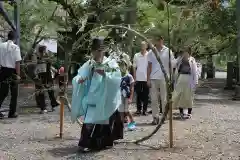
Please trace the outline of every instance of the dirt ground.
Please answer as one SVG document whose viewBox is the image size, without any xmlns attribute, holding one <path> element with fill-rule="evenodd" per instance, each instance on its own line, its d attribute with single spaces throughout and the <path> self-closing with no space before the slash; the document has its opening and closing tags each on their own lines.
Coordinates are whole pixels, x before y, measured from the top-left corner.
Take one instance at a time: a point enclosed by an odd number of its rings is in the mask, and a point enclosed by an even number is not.
<svg viewBox="0 0 240 160">
<path fill-rule="evenodd" d="M 203 86 L 197 90 L 195 104 L 193 110 L 193 115 L 192 119 L 184 121 L 178 119 L 174 120 L 174 148 L 168 149 L 168 121 L 150 140 L 146 141 L 141 145 L 127 144 L 118 144 L 111 149 L 98 152 L 85 154 L 79 153 L 77 145 L 80 134 L 80 127 L 76 124 L 71 124 L 68 110 L 65 108 L 64 135 L 63 139 L 57 138 L 59 131 L 59 108 L 54 112 L 43 115 L 38 114 L 38 109 L 34 107 L 35 103 L 31 94 L 34 90 L 30 88 L 21 88 L 19 102 L 20 108 L 20 117 L 15 120 L 5 119 L 0 121 L 0 159 L 7 160 L 82 160 L 160 160 L 240 160 L 240 102 L 230 101 L 231 93 L 223 90 L 224 84 L 224 80 L 215 80 L 214 83 L 210 82 L 205 82 Z M 151 115 L 145 116 L 135 117 L 137 123 L 137 127 L 136 131 L 125 131 L 125 139 L 129 140 L 137 139 L 146 135 L 152 131 L 154 127 L 148 124 L 151 122 Z M 132 105 L 132 111 L 135 111 L 135 107 Z"/>
</svg>

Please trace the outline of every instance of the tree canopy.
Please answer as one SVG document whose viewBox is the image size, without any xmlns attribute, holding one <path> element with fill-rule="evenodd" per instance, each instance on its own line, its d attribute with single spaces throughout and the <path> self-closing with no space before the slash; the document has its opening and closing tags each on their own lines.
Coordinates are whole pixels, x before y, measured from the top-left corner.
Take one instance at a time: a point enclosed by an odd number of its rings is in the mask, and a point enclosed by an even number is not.
<svg viewBox="0 0 240 160">
<path fill-rule="evenodd" d="M 121 1 L 111 0 L 33 0 L 35 1 L 20 0 L 21 38 L 21 48 L 26 53 L 31 51 L 41 39 L 48 38 L 57 38 L 63 40 L 59 33 L 64 37 L 64 42 L 68 36 L 68 49 L 71 50 L 74 43 L 80 37 L 96 27 L 106 24 L 125 25 L 129 25 L 134 29 L 140 32 L 150 39 L 154 38 L 160 34 L 164 36 L 166 41 L 170 38 L 170 47 L 176 52 L 180 50 L 185 46 L 191 46 L 193 54 L 203 58 L 208 55 L 221 54 L 226 53 L 230 56 L 236 56 L 236 35 L 237 33 L 235 7 L 235 0 L 224 1 L 212 0 L 192 0 L 188 1 L 180 0 L 174 0 L 169 3 L 169 26 L 168 25 L 168 14 L 167 5 L 168 1 L 150 0 L 125 0 Z M 139 48 L 131 45 L 137 45 L 140 39 L 129 33 L 114 29 L 112 29 L 90 34 L 100 34 L 107 36 L 120 43 L 125 43 L 126 47 L 135 48 L 135 50 L 128 50 L 128 53 L 134 52 Z M 89 39 L 93 35 L 88 34 L 85 38 L 79 45 L 81 45 L 80 49 L 72 53 L 75 61 L 81 61 L 85 54 L 89 54 Z M 57 31 L 68 31 L 67 35 Z M 168 26 L 170 29 L 170 37 L 168 35 Z"/>
</svg>

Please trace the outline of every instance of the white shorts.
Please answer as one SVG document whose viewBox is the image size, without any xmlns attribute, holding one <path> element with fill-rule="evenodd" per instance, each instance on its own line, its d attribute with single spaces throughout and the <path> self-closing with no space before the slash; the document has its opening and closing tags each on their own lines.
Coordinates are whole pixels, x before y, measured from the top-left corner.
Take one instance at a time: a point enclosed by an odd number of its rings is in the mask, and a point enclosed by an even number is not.
<svg viewBox="0 0 240 160">
<path fill-rule="evenodd" d="M 129 108 L 128 99 L 123 97 L 121 97 L 121 100 L 122 102 L 119 108 L 119 112 L 129 112 Z"/>
</svg>

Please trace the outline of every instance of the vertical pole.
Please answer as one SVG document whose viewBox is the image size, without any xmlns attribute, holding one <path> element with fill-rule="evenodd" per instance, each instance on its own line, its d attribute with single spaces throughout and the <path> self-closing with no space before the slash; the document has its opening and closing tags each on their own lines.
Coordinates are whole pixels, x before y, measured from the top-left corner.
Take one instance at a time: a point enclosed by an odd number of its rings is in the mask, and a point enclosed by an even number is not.
<svg viewBox="0 0 240 160">
<path fill-rule="evenodd" d="M 68 57 L 69 59 L 67 49 L 65 49 L 64 64 L 64 88 L 62 89 L 61 90 L 59 94 L 60 96 L 61 105 L 60 108 L 60 137 L 61 139 L 63 135 L 63 131 L 64 115 L 64 104 L 66 96 L 67 85 L 68 79 Z M 65 37 L 66 35 L 65 46 L 66 46 L 68 38 L 67 40 L 67 26 L 66 28 L 66 33 Z M 66 13 L 66 25 L 67 23 L 67 11 Z M 67 0 L 66 0 L 66 4 L 67 4 Z"/>
<path fill-rule="evenodd" d="M 238 63 L 239 71 L 238 69 L 239 75 L 238 73 L 239 79 L 238 77 L 239 81 L 238 83 L 240 86 L 240 0 L 236 0 L 236 12 L 237 16 L 236 14 L 237 18 L 237 28 L 238 32 L 237 39 L 238 52 L 236 53 L 238 53 L 237 58 L 238 56 Z"/>
<path fill-rule="evenodd" d="M 69 56 L 68 49 L 65 49 L 64 62 L 64 88 L 63 93 L 65 97 L 67 93 L 66 93 L 67 91 L 68 83 L 68 79 L 69 63 Z M 68 20 L 67 22 L 68 18 L 67 20 L 68 16 L 68 14 L 66 11 L 66 20 L 65 18 L 66 22 L 66 36 L 65 34 L 66 38 L 66 44 L 65 42 L 66 46 L 68 44 L 67 40 L 68 42 L 67 34 L 68 36 L 68 26 L 67 28 Z M 66 4 L 67 4 L 67 0 L 66 0 Z"/>
<path fill-rule="evenodd" d="M 63 136 L 63 129 L 64 115 L 64 100 L 62 96 L 60 98 L 60 103 L 61 101 L 60 106 L 60 135 L 59 133 L 61 139 Z"/>
<path fill-rule="evenodd" d="M 168 83 L 170 84 L 167 84 L 168 88 L 167 91 L 168 89 L 168 95 L 167 99 L 168 97 L 169 113 L 169 147 L 172 148 L 173 146 L 173 125 L 172 108 L 172 92 L 173 88 L 172 81 L 172 69 L 171 54 L 170 47 L 169 50 L 169 81 Z M 171 44 L 170 29 L 170 18 L 169 3 L 167 3 L 167 7 L 168 21 L 168 46 L 169 48 Z"/>
<path fill-rule="evenodd" d="M 16 28 L 16 36 L 17 34 L 16 40 L 16 44 L 19 45 L 20 45 L 20 14 L 19 5 L 19 1 L 17 0 L 16 1 L 14 5 L 14 20 Z"/>
<path fill-rule="evenodd" d="M 231 99 L 234 100 L 240 100 L 240 0 L 236 0 L 236 10 L 237 24 L 237 28 L 238 32 L 237 37 L 237 45 L 238 49 L 237 47 L 238 52 L 236 53 L 238 53 L 237 56 L 237 67 L 239 68 L 238 71 L 237 77 L 238 76 L 236 79 L 238 79 L 238 82 L 235 89 L 235 94 L 233 98 Z"/>
</svg>

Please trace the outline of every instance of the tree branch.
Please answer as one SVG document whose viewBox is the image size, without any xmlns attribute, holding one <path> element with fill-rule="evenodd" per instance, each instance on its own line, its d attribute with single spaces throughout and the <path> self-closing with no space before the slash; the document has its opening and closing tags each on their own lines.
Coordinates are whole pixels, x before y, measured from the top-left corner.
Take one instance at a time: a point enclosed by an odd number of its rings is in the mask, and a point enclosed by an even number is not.
<svg viewBox="0 0 240 160">
<path fill-rule="evenodd" d="M 201 57 L 208 56 L 212 56 L 218 54 L 229 47 L 229 45 L 230 47 L 232 43 L 238 39 L 235 38 L 234 40 L 230 41 L 231 42 L 227 44 L 218 49 L 216 52 L 212 52 L 208 54 L 200 54 L 197 56 Z"/>
<path fill-rule="evenodd" d="M 2 2 L 0 2 L 0 17 L 2 15 L 6 22 L 10 25 L 13 30 L 16 30 L 16 27 L 15 26 L 9 18 L 8 14 L 7 13 L 4 9 Z"/>
<path fill-rule="evenodd" d="M 43 37 L 42 36 L 39 40 L 40 35 L 42 32 L 44 28 L 44 26 L 41 26 L 41 27 L 38 31 L 35 37 L 32 45 L 29 51 L 28 51 L 26 56 L 25 57 L 25 58 L 29 56 L 27 55 L 30 55 L 34 49 L 37 44 L 45 38 Z M 54 16 L 57 9 L 57 6 L 56 6 L 52 14 L 49 18 L 48 21 L 51 21 Z"/>
<path fill-rule="evenodd" d="M 74 19 L 78 19 L 76 15 L 75 14 L 74 10 L 70 4 L 69 4 L 64 0 L 50 0 L 48 1 L 56 2 L 56 3 L 61 5 L 65 11 L 67 11 L 70 16 Z"/>
</svg>

